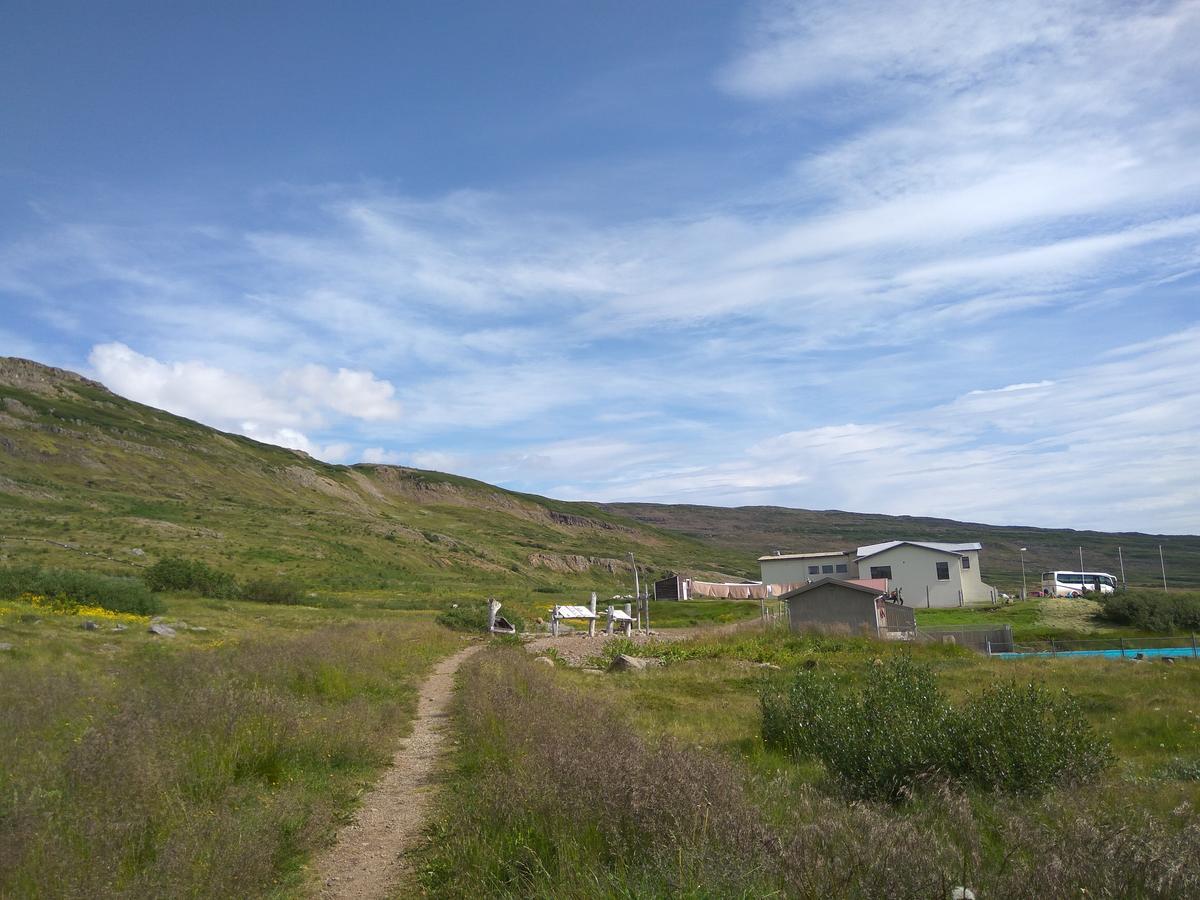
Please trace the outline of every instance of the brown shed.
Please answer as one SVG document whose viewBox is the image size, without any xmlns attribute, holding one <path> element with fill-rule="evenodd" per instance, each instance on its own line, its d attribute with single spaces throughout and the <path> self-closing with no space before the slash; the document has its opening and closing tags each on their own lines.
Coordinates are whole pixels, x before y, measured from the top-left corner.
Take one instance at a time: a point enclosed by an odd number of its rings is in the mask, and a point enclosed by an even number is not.
<svg viewBox="0 0 1200 900">
<path fill-rule="evenodd" d="M 877 589 L 834 578 L 822 578 L 787 592 L 780 597 L 788 605 L 790 625 L 793 631 L 816 630 L 843 631 L 875 637 L 885 636 L 888 628 L 912 627 L 913 615 L 911 610 L 888 604 Z"/>
</svg>

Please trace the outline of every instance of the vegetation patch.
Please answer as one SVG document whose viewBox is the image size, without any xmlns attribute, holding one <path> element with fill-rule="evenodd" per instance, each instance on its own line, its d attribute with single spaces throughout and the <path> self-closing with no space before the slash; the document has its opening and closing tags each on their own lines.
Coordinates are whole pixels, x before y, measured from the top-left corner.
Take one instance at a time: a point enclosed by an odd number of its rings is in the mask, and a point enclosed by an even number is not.
<svg viewBox="0 0 1200 900">
<path fill-rule="evenodd" d="M 1101 596 L 1102 616 L 1113 622 L 1130 625 L 1143 630 L 1157 632 L 1200 631 L 1200 592 L 1164 591 L 1142 589 L 1121 591 Z"/>
<path fill-rule="evenodd" d="M 415 685 L 430 663 L 448 649 L 455 638 L 426 620 L 335 625 L 290 635 L 291 617 L 312 619 L 322 614 L 289 608 L 284 630 L 230 643 L 164 645 L 145 635 L 95 638 L 72 629 L 77 648 L 70 668 L 60 663 L 69 636 L 61 632 L 45 649 L 0 657 L 0 897 L 271 897 L 303 878 L 301 863 L 328 840 L 362 788 L 392 756 L 395 740 L 415 707 Z M 109 654 L 85 650 L 99 640 L 120 640 L 124 649 Z"/>
<path fill-rule="evenodd" d="M 905 656 L 896 656 L 872 666 L 860 690 L 829 674 L 802 669 L 785 689 L 766 689 L 761 697 L 764 742 L 801 758 L 818 758 L 850 795 L 891 801 L 911 796 L 920 783 L 947 777 L 986 790 L 1039 794 L 1055 785 L 1091 780 L 1113 759 L 1107 743 L 1095 735 L 1074 700 L 1064 693 L 1055 695 L 1043 687 L 1002 682 L 985 688 L 956 707 L 951 705 L 938 687 L 933 670 Z"/>
<path fill-rule="evenodd" d="M 153 596 L 145 583 L 137 578 L 117 577 L 63 569 L 46 569 L 28 566 L 0 568 L 0 599 L 11 600 L 24 599 L 34 605 L 68 614 L 76 614 L 82 609 L 94 610 L 90 615 L 104 615 L 96 610 L 145 616 L 162 612 L 162 603 Z"/>
<path fill-rule="evenodd" d="M 234 576 L 216 569 L 201 561 L 175 556 L 168 556 L 159 560 L 144 573 L 145 583 L 154 591 L 192 591 L 205 596 L 224 599 L 236 599 L 242 595 Z"/>
<path fill-rule="evenodd" d="M 1004 794 L 972 796 L 945 785 L 923 793 L 920 802 L 899 806 L 867 799 L 852 803 L 794 778 L 794 767 L 755 770 L 743 765 L 744 755 L 713 752 L 689 743 L 647 736 L 632 726 L 626 709 L 595 694 L 595 679 L 537 665 L 520 651 L 492 648 L 465 665 L 454 712 L 458 739 L 447 791 L 419 868 L 426 893 L 440 897 L 841 896 L 948 897 L 955 886 L 968 886 L 979 896 L 1185 896 L 1200 888 L 1200 832 L 1187 808 L 1159 820 L 1108 801 L 1101 789 L 1012 801 Z M 644 686 L 671 672 L 628 681 Z"/>
<path fill-rule="evenodd" d="M 436 620 L 442 626 L 457 631 L 484 633 L 488 631 L 488 603 L 464 602 L 449 606 L 439 613 Z M 505 609 L 502 614 L 518 631 L 524 630 L 524 620 L 520 616 Z"/>
</svg>

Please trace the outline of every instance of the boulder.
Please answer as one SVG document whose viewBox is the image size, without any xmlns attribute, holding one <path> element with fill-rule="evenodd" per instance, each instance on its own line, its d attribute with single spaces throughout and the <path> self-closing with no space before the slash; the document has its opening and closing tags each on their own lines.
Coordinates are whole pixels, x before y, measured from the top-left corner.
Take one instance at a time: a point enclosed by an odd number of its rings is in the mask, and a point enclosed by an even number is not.
<svg viewBox="0 0 1200 900">
<path fill-rule="evenodd" d="M 95 621 L 89 621 L 91 620 L 83 622 L 81 627 L 85 630 L 92 631 L 98 630 L 99 626 Z"/>
<path fill-rule="evenodd" d="M 166 637 L 176 637 L 176 631 L 168 625 L 160 623 L 152 623 L 148 629 L 149 633 L 159 636 Z"/>
<path fill-rule="evenodd" d="M 636 657 L 625 654 L 619 654 L 613 660 L 608 669 L 609 672 L 631 672 L 642 671 L 648 668 L 662 665 L 662 659 Z"/>
<path fill-rule="evenodd" d="M 6 643 L 0 643 L 0 652 L 11 651 L 14 649 L 14 645 L 10 643 L 4 642 Z"/>
</svg>

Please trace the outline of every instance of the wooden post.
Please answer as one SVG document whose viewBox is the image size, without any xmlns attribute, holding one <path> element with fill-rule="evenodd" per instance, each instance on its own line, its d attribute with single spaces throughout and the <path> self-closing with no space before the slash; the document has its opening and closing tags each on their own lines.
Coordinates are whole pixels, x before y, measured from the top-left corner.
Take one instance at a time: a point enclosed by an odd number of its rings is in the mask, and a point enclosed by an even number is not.
<svg viewBox="0 0 1200 900">
<path fill-rule="evenodd" d="M 488 630 L 490 634 L 494 630 L 496 617 L 501 604 L 499 604 L 493 596 L 488 599 L 488 614 L 487 618 L 488 624 Z"/>
<path fill-rule="evenodd" d="M 613 618 L 614 614 L 614 606 L 610 603 L 607 607 L 607 615 L 606 634 L 611 636 L 614 632 L 614 622 Z"/>
<path fill-rule="evenodd" d="M 558 620 L 558 606 L 553 606 L 551 613 L 551 626 L 552 636 L 556 637 L 559 635 Z"/>
<path fill-rule="evenodd" d="M 648 589 L 645 593 L 645 621 L 647 634 L 651 631 L 650 614 L 650 595 Z"/>
<path fill-rule="evenodd" d="M 1120 654 L 1121 658 L 1125 658 L 1125 643 L 1123 638 L 1119 639 Z"/>
<path fill-rule="evenodd" d="M 1199 655 L 1197 651 L 1197 637 L 1194 631 L 1191 635 L 1191 641 L 1193 652 L 1193 656 L 1196 657 Z"/>
<path fill-rule="evenodd" d="M 632 604 L 627 603 L 623 605 L 626 615 L 630 617 L 625 623 L 626 635 L 627 637 L 631 636 L 633 623 L 632 620 Z"/>
<path fill-rule="evenodd" d="M 592 591 L 590 597 L 590 610 L 592 617 L 589 621 L 589 637 L 595 637 L 595 628 L 597 605 L 597 599 L 596 592 Z"/>
</svg>

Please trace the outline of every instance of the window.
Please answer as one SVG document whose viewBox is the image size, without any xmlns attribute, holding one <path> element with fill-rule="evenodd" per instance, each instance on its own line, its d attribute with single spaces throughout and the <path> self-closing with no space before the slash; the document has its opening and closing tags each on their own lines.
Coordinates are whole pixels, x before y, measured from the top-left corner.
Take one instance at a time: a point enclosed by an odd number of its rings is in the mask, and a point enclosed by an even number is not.
<svg viewBox="0 0 1200 900">
<path fill-rule="evenodd" d="M 821 569 L 823 574 L 832 574 L 834 570 L 833 565 L 822 565 Z"/>
<path fill-rule="evenodd" d="M 963 570 L 969 570 L 971 567 L 970 556 L 961 556 L 961 565 Z"/>
<path fill-rule="evenodd" d="M 949 580 L 949 567 L 948 562 L 937 562 L 936 564 L 937 580 Z"/>
<path fill-rule="evenodd" d="M 837 564 L 835 567 L 835 571 L 838 573 L 848 573 L 848 564 Z"/>
<path fill-rule="evenodd" d="M 870 577 L 873 579 L 886 579 L 890 580 L 892 577 L 892 573 L 891 566 L 872 566 L 870 569 Z"/>
<path fill-rule="evenodd" d="M 808 568 L 808 575 L 817 575 L 820 571 L 820 567 L 816 565 L 810 565 Z"/>
</svg>

